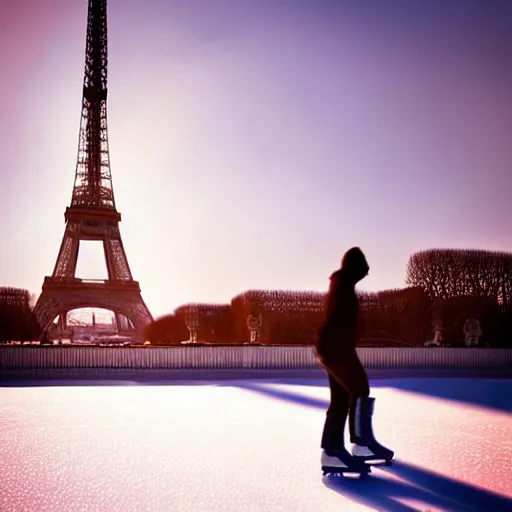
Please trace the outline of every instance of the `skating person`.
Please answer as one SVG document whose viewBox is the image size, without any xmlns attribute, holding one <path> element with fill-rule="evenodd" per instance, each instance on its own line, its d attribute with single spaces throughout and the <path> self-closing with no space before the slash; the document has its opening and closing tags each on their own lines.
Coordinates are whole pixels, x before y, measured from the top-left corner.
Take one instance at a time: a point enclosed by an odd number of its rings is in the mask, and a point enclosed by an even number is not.
<svg viewBox="0 0 512 512">
<path fill-rule="evenodd" d="M 343 256 L 341 268 L 331 275 L 324 322 L 319 334 L 316 350 L 317 357 L 328 373 L 331 397 L 323 431 L 321 445 L 323 450 L 321 460 L 323 473 L 365 473 L 369 471 L 369 464 L 390 464 L 395 453 L 376 442 L 372 429 L 372 418 L 375 398 L 370 398 L 369 380 L 356 352 L 357 329 L 359 312 L 359 306 L 355 288 L 356 283 L 368 275 L 369 267 L 364 255 L 358 247 L 353 247 Z M 349 427 L 350 439 L 353 444 L 351 455 L 346 449 L 344 443 L 344 435 L 347 416 L 349 417 Z"/>
</svg>

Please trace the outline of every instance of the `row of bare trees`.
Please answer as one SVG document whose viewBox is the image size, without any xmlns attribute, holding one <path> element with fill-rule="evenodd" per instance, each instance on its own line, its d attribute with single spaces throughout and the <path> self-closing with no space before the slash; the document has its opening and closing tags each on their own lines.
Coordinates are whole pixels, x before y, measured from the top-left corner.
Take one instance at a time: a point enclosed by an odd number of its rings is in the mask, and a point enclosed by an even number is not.
<svg viewBox="0 0 512 512">
<path fill-rule="evenodd" d="M 40 333 L 40 329 L 39 324 L 33 312 L 34 298 L 30 294 L 28 290 L 10 287 L 0 287 L 0 342 L 3 343 L 15 340 L 18 341 L 29 341 L 37 339 Z"/>
<path fill-rule="evenodd" d="M 480 321 L 486 342 L 493 345 L 502 346 L 512 346 L 512 253 L 476 250 L 433 249 L 416 253 L 410 257 L 406 271 L 406 284 L 422 288 L 433 302 L 433 321 L 443 326 L 446 340 L 458 340 L 466 318 L 476 318 Z"/>
<path fill-rule="evenodd" d="M 485 297 L 500 302 L 504 307 L 512 306 L 512 254 L 510 253 L 474 250 L 434 249 L 416 253 L 411 256 L 408 262 L 406 272 L 406 284 L 419 287 L 426 291 L 430 297 L 444 300 L 459 297 Z"/>
<path fill-rule="evenodd" d="M 361 309 L 360 345 L 372 346 L 423 345 L 426 340 L 432 339 L 434 326 L 442 325 L 446 342 L 453 345 L 461 344 L 464 338 L 463 325 L 468 318 L 478 318 L 484 331 L 483 340 L 492 346 L 506 346 L 512 344 L 512 254 L 477 250 L 434 249 L 413 254 L 408 261 L 406 272 L 406 288 L 359 294 Z M 238 295 L 226 305 L 190 304 L 179 307 L 173 314 L 158 319 L 146 329 L 146 337 L 154 343 L 173 344 L 188 339 L 187 312 L 196 311 L 198 325 L 198 341 L 210 343 L 245 343 L 249 338 L 248 316 L 261 314 L 262 322 L 259 341 L 265 344 L 313 344 L 323 317 L 325 294 L 316 292 L 252 290 Z"/>
<path fill-rule="evenodd" d="M 259 341 L 264 344 L 282 345 L 286 344 L 301 345 L 310 345 L 314 343 L 322 321 L 326 294 L 316 292 L 264 290 L 252 290 L 240 294 L 233 298 L 230 304 L 221 305 L 197 304 L 189 304 L 181 306 L 171 315 L 161 317 L 147 327 L 144 337 L 157 344 L 176 344 L 189 338 L 190 315 L 195 314 L 198 328 L 198 341 L 208 343 L 245 343 L 249 341 L 249 332 L 248 317 L 261 315 L 262 320 Z M 428 318 L 428 312 L 432 302 L 420 288 L 405 289 L 359 294 L 361 306 L 361 344 L 371 346 L 381 345 L 388 346 L 413 345 L 423 343 L 430 329 Z"/>
</svg>

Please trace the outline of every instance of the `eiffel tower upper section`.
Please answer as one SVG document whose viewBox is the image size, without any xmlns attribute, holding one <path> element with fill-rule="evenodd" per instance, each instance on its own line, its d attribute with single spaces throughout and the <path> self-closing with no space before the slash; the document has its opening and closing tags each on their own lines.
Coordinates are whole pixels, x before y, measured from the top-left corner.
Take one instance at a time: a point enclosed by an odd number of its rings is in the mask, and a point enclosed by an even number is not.
<svg viewBox="0 0 512 512">
<path fill-rule="evenodd" d="M 89 0 L 88 13 L 84 80 L 77 164 L 71 204 L 71 209 L 105 210 L 116 211 L 111 175 L 107 127 L 107 66 L 108 60 L 107 37 L 107 0 Z"/>
</svg>

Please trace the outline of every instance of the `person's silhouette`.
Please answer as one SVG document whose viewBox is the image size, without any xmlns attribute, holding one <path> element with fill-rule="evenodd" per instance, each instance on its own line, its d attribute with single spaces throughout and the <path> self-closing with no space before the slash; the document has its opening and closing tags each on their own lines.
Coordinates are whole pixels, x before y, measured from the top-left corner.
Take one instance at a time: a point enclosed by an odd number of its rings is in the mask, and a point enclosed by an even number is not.
<svg viewBox="0 0 512 512">
<path fill-rule="evenodd" d="M 359 312 L 359 306 L 355 288 L 356 283 L 368 275 L 369 266 L 363 253 L 358 247 L 353 247 L 344 254 L 342 261 L 341 268 L 331 275 L 324 322 L 320 330 L 316 347 L 317 357 L 328 373 L 331 396 L 330 403 L 327 413 L 321 441 L 322 454 L 321 461 L 324 474 L 332 472 L 347 473 L 367 473 L 371 464 L 390 464 L 395 453 L 377 442 L 373 436 L 372 417 L 375 398 L 369 398 L 370 391 L 368 376 L 360 361 L 356 351 L 357 331 Z M 345 449 L 344 436 L 347 415 L 349 419 L 350 440 L 353 444 L 352 455 Z"/>
</svg>

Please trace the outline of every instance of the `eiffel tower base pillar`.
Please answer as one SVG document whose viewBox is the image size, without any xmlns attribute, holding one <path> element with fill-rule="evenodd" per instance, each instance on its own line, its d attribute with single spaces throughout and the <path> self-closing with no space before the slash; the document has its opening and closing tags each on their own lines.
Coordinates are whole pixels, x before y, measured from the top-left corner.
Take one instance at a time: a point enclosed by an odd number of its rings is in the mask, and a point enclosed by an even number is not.
<svg viewBox="0 0 512 512">
<path fill-rule="evenodd" d="M 102 308 L 113 311 L 117 321 L 120 314 L 125 316 L 133 323 L 135 330 L 135 341 L 142 341 L 144 327 L 150 323 L 153 319 L 141 296 L 139 284 L 135 281 L 113 283 L 108 281 L 104 282 L 87 282 L 77 278 L 65 279 L 46 277 L 43 285 L 43 289 L 35 307 L 35 313 L 41 327 L 43 334 L 58 315 L 64 315 L 71 310 L 89 307 Z"/>
</svg>

